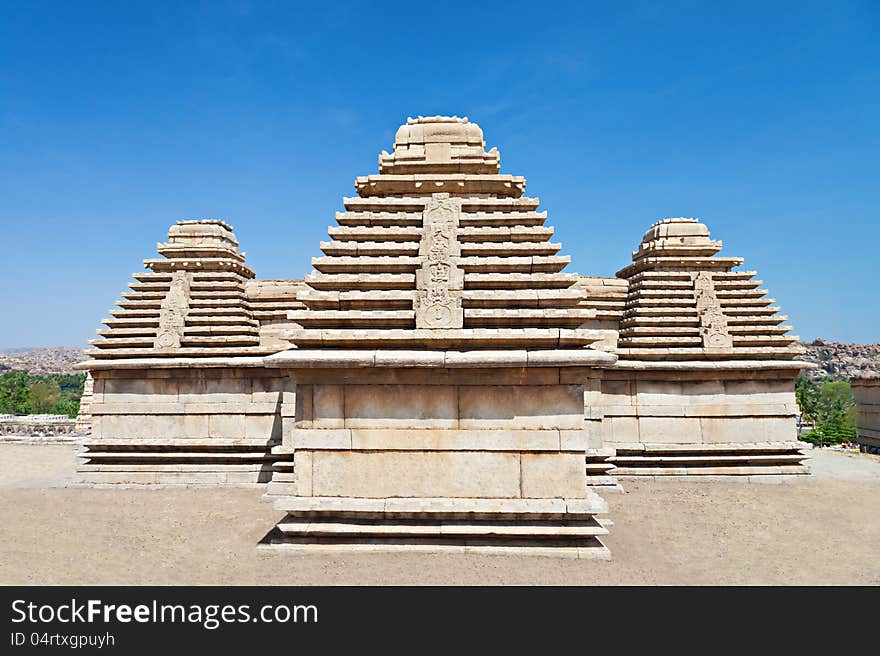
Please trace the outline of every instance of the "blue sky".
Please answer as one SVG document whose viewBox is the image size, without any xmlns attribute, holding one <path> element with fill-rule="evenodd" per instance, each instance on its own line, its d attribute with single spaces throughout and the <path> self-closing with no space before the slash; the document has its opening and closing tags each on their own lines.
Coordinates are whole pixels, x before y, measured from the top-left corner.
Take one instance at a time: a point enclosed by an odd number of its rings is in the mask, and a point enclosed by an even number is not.
<svg viewBox="0 0 880 656">
<path fill-rule="evenodd" d="M 305 275 L 356 176 L 376 172 L 378 151 L 391 149 L 395 130 L 409 115 L 463 114 L 482 126 L 488 146 L 500 147 L 503 171 L 527 177 L 527 194 L 539 196 L 572 262 L 569 271 L 608 276 L 626 264 L 646 227 L 663 216 L 699 216 L 725 245 L 724 254 L 746 257 L 802 337 L 880 343 L 880 257 L 880 3 L 869 2 L 648 3 L 490 3 L 138 2 L 74 3 L 0 0 L 0 275 L 0 347 L 84 345 L 175 219 L 222 216 L 233 225 L 250 264 L 262 279 Z"/>
</svg>

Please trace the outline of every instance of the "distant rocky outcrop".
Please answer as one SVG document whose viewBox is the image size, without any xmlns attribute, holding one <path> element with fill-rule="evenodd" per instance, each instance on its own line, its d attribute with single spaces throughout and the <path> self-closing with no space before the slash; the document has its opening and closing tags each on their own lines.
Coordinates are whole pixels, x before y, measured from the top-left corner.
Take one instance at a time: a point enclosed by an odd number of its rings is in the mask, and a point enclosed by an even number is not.
<svg viewBox="0 0 880 656">
<path fill-rule="evenodd" d="M 73 365 L 86 359 L 83 348 L 61 347 L 43 347 L 39 348 L 0 350 L 0 372 L 5 370 L 24 371 L 34 375 L 59 374 L 75 373 L 73 369 Z"/>
<path fill-rule="evenodd" d="M 818 369 L 805 372 L 812 378 L 844 378 L 849 379 L 855 377 L 880 376 L 880 344 L 861 344 L 832 342 L 819 338 L 812 342 L 803 344 L 807 351 L 797 359 L 817 363 Z"/>
</svg>

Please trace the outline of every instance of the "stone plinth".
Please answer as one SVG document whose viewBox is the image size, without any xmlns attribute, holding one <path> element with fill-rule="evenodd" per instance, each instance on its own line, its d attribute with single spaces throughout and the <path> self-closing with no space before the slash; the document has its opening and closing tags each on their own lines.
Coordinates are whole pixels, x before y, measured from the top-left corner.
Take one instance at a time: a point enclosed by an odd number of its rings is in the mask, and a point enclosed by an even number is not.
<svg viewBox="0 0 880 656">
<path fill-rule="evenodd" d="M 211 366 L 171 367 L 154 362 L 151 369 L 128 368 L 93 369 L 94 391 L 92 405 L 92 433 L 84 439 L 78 470 L 81 482 L 99 484 L 253 484 L 269 481 L 273 459 L 271 448 L 282 440 L 280 408 L 286 395 L 293 396 L 289 383 L 275 371 L 243 366 L 230 359 L 225 367 Z"/>
<path fill-rule="evenodd" d="M 279 524 L 275 544 L 339 548 L 396 547 L 409 544 L 448 550 L 475 549 L 542 553 L 562 548 L 561 555 L 607 554 L 597 537 L 606 531 L 595 518 L 606 506 L 587 490 L 585 456 L 589 437 L 583 413 L 583 395 L 597 383 L 559 368 L 548 368 L 436 369 L 299 369 L 284 372 L 296 385 L 296 402 L 283 405 L 283 443 L 272 450 L 277 459 L 267 493 L 288 516 Z M 552 499 L 558 509 L 547 516 L 534 513 Z M 360 518 L 353 508 L 376 508 Z M 283 367 L 282 354 L 269 360 Z M 394 501 L 394 512 L 383 510 Z"/>
</svg>

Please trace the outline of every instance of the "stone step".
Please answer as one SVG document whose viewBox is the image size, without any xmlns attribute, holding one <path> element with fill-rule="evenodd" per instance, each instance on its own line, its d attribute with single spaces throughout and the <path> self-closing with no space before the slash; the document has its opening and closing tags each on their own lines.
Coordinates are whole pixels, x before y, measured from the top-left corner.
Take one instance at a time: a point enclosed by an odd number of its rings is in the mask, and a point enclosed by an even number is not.
<svg viewBox="0 0 880 656">
<path fill-rule="evenodd" d="M 551 238 L 554 233 L 554 228 L 549 226 L 467 226 L 458 228 L 458 238 L 461 243 L 484 242 L 542 242 Z"/>
<path fill-rule="evenodd" d="M 543 227 L 547 218 L 547 212 L 487 212 L 483 213 L 461 214 L 459 218 L 459 224 L 461 228 L 490 228 L 497 227 L 522 228 Z"/>
<path fill-rule="evenodd" d="M 257 334 L 247 335 L 206 336 L 193 336 L 186 334 L 181 338 L 181 345 L 190 347 L 201 346 L 239 346 L 255 345 L 259 344 L 259 338 Z"/>
<path fill-rule="evenodd" d="M 420 242 L 423 229 L 419 226 L 335 226 L 328 229 L 329 236 L 335 240 L 357 242 Z"/>
<path fill-rule="evenodd" d="M 364 198 L 373 197 L 404 196 L 447 192 L 453 194 L 481 195 L 485 194 L 503 198 L 520 198 L 525 188 L 525 179 L 520 176 L 498 173 L 445 173 L 433 171 L 421 173 L 393 174 L 382 173 L 356 177 L 355 187 L 359 195 Z"/>
<path fill-rule="evenodd" d="M 369 273 L 411 273 L 420 268 L 421 264 L 421 257 L 359 256 L 355 257 L 341 256 L 325 256 L 312 258 L 311 263 L 316 270 L 322 273 L 346 273 L 350 274 Z"/>
<path fill-rule="evenodd" d="M 467 328 L 439 330 L 414 330 L 324 329 L 312 330 L 304 329 L 288 331 L 285 337 L 300 346 L 344 346 L 393 348 L 408 347 L 424 348 L 428 343 L 433 348 L 449 348 L 460 347 L 502 349 L 520 346 L 551 348 L 586 346 L 602 338 L 596 331 L 581 329 L 547 328 Z"/>
<path fill-rule="evenodd" d="M 189 460 L 270 461 L 276 457 L 263 451 L 242 452 L 236 451 L 211 452 L 207 451 L 159 451 L 155 452 L 145 451 L 96 451 L 90 450 L 81 455 L 90 460 L 120 460 L 124 459 L 137 460 L 169 460 L 182 461 Z"/>
<path fill-rule="evenodd" d="M 273 508 L 298 517 L 342 517 L 369 519 L 429 518 L 434 519 L 483 519 L 496 521 L 504 519 L 567 520 L 588 519 L 594 515 L 608 513 L 607 502 L 594 492 L 585 491 L 585 497 L 577 499 L 454 498 L 425 498 L 421 497 L 401 498 L 307 497 L 279 497 L 274 500 Z"/>
<path fill-rule="evenodd" d="M 659 335 L 639 337 L 629 337 L 625 331 L 621 331 L 621 336 L 618 342 L 619 347 L 642 347 L 691 346 L 702 346 L 702 339 L 699 335 L 691 336 L 665 336 Z"/>
<path fill-rule="evenodd" d="M 304 327 L 339 327 L 366 328 L 374 327 L 403 328 L 415 325 L 415 312 L 411 310 L 301 310 L 288 313 L 288 319 L 300 324 Z"/>
<path fill-rule="evenodd" d="M 460 244 L 461 255 L 465 257 L 470 256 L 490 256 L 555 255 L 562 247 L 561 243 L 539 242 L 465 242 Z"/>
<path fill-rule="evenodd" d="M 343 197 L 343 204 L 347 211 L 379 211 L 392 212 L 397 211 L 422 212 L 431 196 L 415 197 Z M 534 211 L 540 203 L 540 199 L 524 197 L 514 198 L 489 198 L 461 198 L 462 212 L 468 213 L 479 212 L 509 212 L 518 210 Z"/>
<path fill-rule="evenodd" d="M 623 443 L 615 445 L 616 455 L 625 455 L 647 453 L 663 454 L 670 453 L 700 454 L 705 453 L 780 453 L 800 450 L 809 447 L 806 443 L 796 441 L 780 442 L 747 442 L 704 444 L 641 443 Z"/>
<path fill-rule="evenodd" d="M 676 356 L 688 359 L 695 359 L 706 358 L 707 355 L 701 347 L 658 347 L 654 348 L 636 347 L 621 347 L 617 351 L 622 359 L 637 359 L 642 358 L 646 360 L 674 360 Z M 750 358 L 761 359 L 767 359 L 778 357 L 790 360 L 792 355 L 798 354 L 802 350 L 795 348 L 795 344 L 787 348 L 777 347 L 737 347 L 732 353 L 738 360 L 746 360 Z"/>
<path fill-rule="evenodd" d="M 692 276 L 689 272 L 672 269 L 664 271 L 642 271 L 629 278 L 630 284 L 634 284 L 644 280 L 649 280 L 653 279 L 662 280 L 681 280 L 688 281 L 689 284 L 693 284 Z M 713 271 L 712 276 L 717 285 L 719 281 L 749 281 L 757 275 L 757 271 Z"/>
<path fill-rule="evenodd" d="M 492 257 L 463 257 L 458 260 L 459 267 L 468 273 L 559 273 L 570 263 L 570 256 Z"/>
<path fill-rule="evenodd" d="M 466 290 L 475 289 L 568 289 L 578 282 L 578 277 L 577 273 L 546 273 L 542 272 L 526 273 L 509 272 L 505 273 L 488 273 L 466 272 L 464 282 Z"/>
<path fill-rule="evenodd" d="M 219 271 L 195 271 L 190 273 L 194 281 L 215 280 L 230 280 L 239 281 L 244 279 L 240 273 Z M 172 277 L 171 272 L 142 271 L 131 274 L 134 279 L 140 282 L 166 282 L 170 284 Z"/>
<path fill-rule="evenodd" d="M 255 273 L 238 259 L 232 258 L 217 258 L 199 257 L 197 263 L 191 259 L 143 259 L 144 266 L 152 269 L 157 272 L 170 274 L 176 271 L 185 270 L 189 267 L 199 267 L 201 271 L 219 274 L 229 272 L 235 272 L 249 279 L 255 277 Z"/>
<path fill-rule="evenodd" d="M 128 337 L 155 337 L 158 324 L 158 319 L 150 325 L 142 326 L 139 327 L 113 328 L 106 330 L 101 329 L 96 330 L 96 334 L 105 338 Z"/>
<path fill-rule="evenodd" d="M 464 308 L 534 308 L 573 307 L 585 299 L 585 295 L 581 290 L 573 288 L 566 289 L 495 289 L 491 290 L 465 289 L 462 294 Z"/>
<path fill-rule="evenodd" d="M 194 364 L 203 358 L 252 357 L 261 357 L 276 352 L 277 348 L 262 347 L 256 344 L 252 346 L 238 346 L 225 348 L 216 344 L 209 348 L 195 347 L 163 352 L 152 349 L 136 348 L 103 349 L 97 348 L 84 352 L 86 356 L 102 360 L 124 358 L 153 358 L 157 357 L 164 358 L 173 357 L 182 359 L 193 358 Z M 144 364 L 152 366 L 153 362 Z"/>
<path fill-rule="evenodd" d="M 594 560 L 611 560 L 611 553 L 597 537 L 571 538 L 565 540 L 500 538 L 446 538 L 442 537 L 378 538 L 334 538 L 285 536 L 279 532 L 280 537 L 259 548 L 270 550 L 280 550 L 299 554 L 356 553 L 436 553 L 514 556 L 529 556 Z"/>
<path fill-rule="evenodd" d="M 421 208 L 417 211 L 403 211 L 405 210 L 387 212 L 373 211 L 336 212 L 337 223 L 343 228 L 352 227 L 386 227 L 390 228 L 405 227 L 417 228 L 421 233 L 422 219 Z"/>
<path fill-rule="evenodd" d="M 164 299 L 168 292 L 168 288 L 163 291 L 136 291 L 130 290 L 121 292 L 120 296 L 128 301 L 147 300 L 154 300 L 158 299 L 160 301 Z"/>
<path fill-rule="evenodd" d="M 143 438 L 96 437 L 88 435 L 82 438 L 82 443 L 85 447 L 108 451 L 113 450 L 137 450 L 146 447 L 158 447 L 169 450 L 180 447 L 185 450 L 207 449 L 224 450 L 233 449 L 254 451 L 259 450 L 267 450 L 278 441 L 268 441 L 264 438 L 220 438 L 216 437 L 192 438 L 177 438 L 165 437 Z"/>
<path fill-rule="evenodd" d="M 259 327 L 259 322 L 252 319 L 247 319 L 239 315 L 210 316 L 192 313 L 188 313 L 186 320 L 187 326 L 210 326 L 217 325 L 240 326 L 251 328 L 254 327 Z"/>
<path fill-rule="evenodd" d="M 767 289 L 758 288 L 749 290 L 739 289 L 728 290 L 722 288 L 720 289 L 716 287 L 715 292 L 716 297 L 720 300 L 739 299 L 752 299 L 764 297 L 769 293 Z"/>
<path fill-rule="evenodd" d="M 715 466 L 661 467 L 619 467 L 615 472 L 615 476 L 711 476 L 715 475 L 732 476 L 778 475 L 806 475 L 810 473 L 804 465 L 758 465 L 750 466 L 720 465 Z"/>
<path fill-rule="evenodd" d="M 723 306 L 724 312 L 727 317 L 733 317 L 755 315 L 773 315 L 780 311 L 780 308 L 775 306 L 765 307 L 745 307 Z"/>
<path fill-rule="evenodd" d="M 415 277 L 414 273 L 391 274 L 383 273 L 333 274 L 313 273 L 305 276 L 304 280 L 311 287 L 317 290 L 343 291 L 354 290 L 389 290 L 393 289 L 406 290 L 413 290 L 415 286 Z"/>
<path fill-rule="evenodd" d="M 249 324 L 232 324 L 224 323 L 217 325 L 187 325 L 184 330 L 184 336 L 223 335 L 258 335 L 259 329 L 257 322 Z"/>
<path fill-rule="evenodd" d="M 192 288 L 189 299 L 191 301 L 195 300 L 214 299 L 230 300 L 243 301 L 247 299 L 247 295 L 241 286 L 236 286 L 238 287 L 219 290 L 218 289 L 201 291 Z"/>
<path fill-rule="evenodd" d="M 268 471 L 265 463 L 258 462 L 252 463 L 231 462 L 220 458 L 206 459 L 198 461 L 178 461 L 170 459 L 166 462 L 153 461 L 147 462 L 122 462 L 108 463 L 104 462 L 79 464 L 76 471 L 82 473 L 89 472 L 230 472 L 255 472 Z"/>
<path fill-rule="evenodd" d="M 785 346 L 798 343 L 801 339 L 797 336 L 773 335 L 741 335 L 733 334 L 733 343 L 734 347 L 760 346 Z"/>
<path fill-rule="evenodd" d="M 246 307 L 246 299 L 242 296 L 240 297 L 221 297 L 203 298 L 193 297 L 189 299 L 189 303 L 190 309 L 209 308 L 234 307 Z"/>
<path fill-rule="evenodd" d="M 614 463 L 619 467 L 641 465 L 663 464 L 714 463 L 741 463 L 745 465 L 752 463 L 797 463 L 805 459 L 805 455 L 799 453 L 761 454 L 752 454 L 744 453 L 735 455 L 721 454 L 683 455 L 618 455 L 613 458 Z"/>
<path fill-rule="evenodd" d="M 129 287 L 132 291 L 140 293 L 155 293 L 165 295 L 170 288 L 170 276 L 169 281 L 133 282 L 129 284 Z"/>
<path fill-rule="evenodd" d="M 115 349 L 138 348 L 153 348 L 154 337 L 141 337 L 119 336 L 113 335 L 97 339 L 88 340 L 88 343 L 93 345 L 100 349 Z"/>
<path fill-rule="evenodd" d="M 485 537 L 496 536 L 530 538 L 556 538 L 589 537 L 609 534 L 608 530 L 593 519 L 578 521 L 528 521 L 420 520 L 365 519 L 358 521 L 328 518 L 299 518 L 289 515 L 276 525 L 285 535 L 300 536 L 342 537 L 346 536 L 383 537 L 435 536 L 450 537 Z"/>
<path fill-rule="evenodd" d="M 664 256 L 650 256 L 639 260 L 617 272 L 617 277 L 626 278 L 631 278 L 647 269 L 664 268 L 673 269 L 682 277 L 692 272 L 697 273 L 703 271 L 709 272 L 714 276 L 728 271 L 743 264 L 743 259 L 736 257 L 686 257 Z"/>
<path fill-rule="evenodd" d="M 560 309 L 554 308 L 533 309 L 529 308 L 508 309 L 500 308 L 465 308 L 464 313 L 465 327 L 541 326 L 539 327 L 562 326 L 575 328 L 588 320 L 595 318 L 595 311 L 589 309 L 567 308 Z"/>
<path fill-rule="evenodd" d="M 159 309 L 139 309 L 135 310 L 119 309 L 112 309 L 107 311 L 113 318 L 139 318 L 154 317 L 158 318 L 159 313 Z"/>
<path fill-rule="evenodd" d="M 327 291 L 308 288 L 298 296 L 300 301 L 311 310 L 332 309 L 344 310 L 389 309 L 412 309 L 416 291 L 409 290 Z"/>
<path fill-rule="evenodd" d="M 328 256 L 417 256 L 419 251 L 419 242 L 411 242 L 393 241 L 381 242 L 359 241 L 334 241 L 328 242 L 322 241 L 319 246 L 321 251 Z"/>
<path fill-rule="evenodd" d="M 735 326 L 739 325 L 746 326 L 759 326 L 779 324 L 790 319 L 787 315 L 775 314 L 771 316 L 756 315 L 727 316 L 726 320 L 729 326 Z"/>
<path fill-rule="evenodd" d="M 614 476 L 588 475 L 587 480 L 587 485 L 593 487 L 610 487 L 620 489 L 619 483 L 618 479 Z"/>
</svg>

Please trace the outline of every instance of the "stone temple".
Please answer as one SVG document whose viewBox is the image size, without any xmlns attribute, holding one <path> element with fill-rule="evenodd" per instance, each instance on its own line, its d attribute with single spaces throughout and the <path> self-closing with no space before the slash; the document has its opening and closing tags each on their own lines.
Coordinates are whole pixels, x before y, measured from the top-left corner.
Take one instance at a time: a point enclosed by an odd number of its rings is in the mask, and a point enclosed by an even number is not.
<svg viewBox="0 0 880 656">
<path fill-rule="evenodd" d="M 600 539 L 610 527 L 601 493 L 634 476 L 776 477 L 808 473 L 796 440 L 794 378 L 808 364 L 794 359 L 802 350 L 752 271 L 738 270 L 744 260 L 719 254 L 722 246 L 696 218 L 663 219 L 646 230 L 627 267 L 608 278 L 573 274 L 538 199 L 524 196 L 525 178 L 500 172 L 500 152 L 486 149 L 482 130 L 464 117 L 419 117 L 398 128 L 392 153 L 381 152 L 378 174 L 359 177 L 312 265 L 314 271 L 301 280 L 259 280 L 248 266 L 230 225 L 215 219 L 177 222 L 111 313 L 81 368 L 95 379 L 91 404 L 93 431 L 81 452 L 80 476 L 91 484 L 266 484 L 266 495 L 283 515 L 268 541 L 290 550 L 411 549 L 609 557 Z"/>
</svg>

